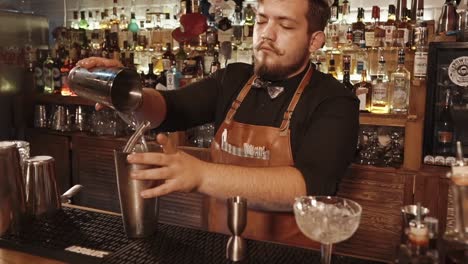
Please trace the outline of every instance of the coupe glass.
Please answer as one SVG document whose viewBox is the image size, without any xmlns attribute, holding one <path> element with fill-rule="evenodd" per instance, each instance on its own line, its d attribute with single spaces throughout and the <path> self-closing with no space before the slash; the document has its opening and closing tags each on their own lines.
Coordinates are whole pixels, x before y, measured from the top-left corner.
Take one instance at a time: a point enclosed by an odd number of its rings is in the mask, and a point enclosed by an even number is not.
<svg viewBox="0 0 468 264">
<path fill-rule="evenodd" d="M 321 243 L 321 264 L 329 264 L 331 261 L 332 245 L 345 240 L 352 236 L 359 226 L 362 209 L 358 203 L 348 199 L 332 196 L 303 196 L 295 198 L 294 209 L 295 218 L 299 228 L 304 235 L 313 240 Z"/>
</svg>

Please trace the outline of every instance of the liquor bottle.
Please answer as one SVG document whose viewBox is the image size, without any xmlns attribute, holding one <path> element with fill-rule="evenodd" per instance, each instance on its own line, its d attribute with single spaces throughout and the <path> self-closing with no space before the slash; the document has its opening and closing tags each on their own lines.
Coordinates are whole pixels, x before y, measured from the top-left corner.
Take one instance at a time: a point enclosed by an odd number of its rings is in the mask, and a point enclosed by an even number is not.
<svg viewBox="0 0 468 264">
<path fill-rule="evenodd" d="M 396 30 L 396 20 L 395 22 L 396 16 L 396 10 L 395 5 L 390 4 L 388 10 L 388 17 L 387 21 L 384 25 L 385 33 L 385 46 L 388 47 L 392 47 L 394 43 L 394 34 Z"/>
<path fill-rule="evenodd" d="M 212 44 L 208 45 L 208 48 L 205 53 L 203 57 L 203 67 L 206 75 L 209 75 L 211 72 L 210 73 L 211 67 L 212 62 L 213 64 L 215 52 L 214 45 L 210 45 Z"/>
<path fill-rule="evenodd" d="M 351 58 L 349 56 L 345 55 L 343 57 L 343 83 L 346 89 L 347 89 L 354 93 L 354 86 L 351 84 L 350 77 Z"/>
<path fill-rule="evenodd" d="M 166 84 L 167 90 L 176 90 L 180 88 L 180 82 L 181 74 L 177 69 L 175 66 L 175 61 L 171 66 L 171 68 L 167 71 L 166 72 Z"/>
<path fill-rule="evenodd" d="M 462 0 L 463 2 L 458 5 L 457 8 L 457 12 L 459 20 L 459 33 L 457 36 L 457 41 L 462 42 L 467 42 L 468 40 L 468 4 L 466 0 Z"/>
<path fill-rule="evenodd" d="M 140 25 L 139 30 L 137 34 L 137 44 L 135 48 L 136 51 L 139 52 L 143 51 L 146 49 L 148 42 L 148 34 L 149 36 L 147 29 L 145 29 L 144 25 L 144 21 L 140 21 Z"/>
<path fill-rule="evenodd" d="M 436 33 L 439 35 L 444 35 L 448 36 L 457 34 L 458 26 L 458 14 L 457 14 L 455 5 L 453 0 L 446 0 L 442 8 L 442 9 L 441 13 L 439 17 L 437 31 Z"/>
<path fill-rule="evenodd" d="M 157 77 L 154 73 L 153 65 L 154 64 L 150 63 L 148 65 L 148 74 L 145 75 L 144 82 L 144 87 L 153 88 L 155 88 L 157 83 Z"/>
<path fill-rule="evenodd" d="M 380 113 L 384 114 L 389 112 L 389 101 L 388 80 L 388 76 L 386 70 L 384 57 L 380 56 L 376 79 L 372 83 L 372 90 L 371 113 Z"/>
<path fill-rule="evenodd" d="M 356 53 L 356 65 L 354 74 L 360 75 L 361 74 L 363 70 L 368 70 L 368 53 L 366 48 L 366 44 L 364 38 L 364 36 L 362 36 L 362 38 L 360 41 L 360 47 Z"/>
<path fill-rule="evenodd" d="M 333 56 L 332 54 L 329 60 L 328 69 L 328 74 L 330 74 L 335 78 L 337 79 L 337 74 L 335 64 L 335 60 Z"/>
<path fill-rule="evenodd" d="M 215 72 L 221 68 L 221 65 L 218 58 L 219 56 L 217 52 L 215 52 L 213 62 L 211 64 L 210 70 L 210 74 L 214 73 Z"/>
<path fill-rule="evenodd" d="M 178 51 L 175 55 L 176 67 L 178 70 L 178 71 L 183 72 L 184 70 L 184 64 L 187 59 L 187 54 L 185 50 L 184 49 L 184 43 L 181 42 L 179 45 L 179 49 Z"/>
<path fill-rule="evenodd" d="M 137 33 L 139 31 L 139 27 L 135 18 L 135 14 L 133 11 L 131 14 L 131 20 L 129 24 L 128 25 L 128 29 L 130 32 Z"/>
<path fill-rule="evenodd" d="M 72 94 L 71 88 L 69 87 L 68 82 L 68 75 L 70 71 L 70 60 L 69 58 L 65 58 L 64 62 L 61 68 L 60 69 L 61 79 L 61 83 L 60 94 L 63 96 L 71 96 Z"/>
<path fill-rule="evenodd" d="M 81 19 L 80 20 L 78 25 L 79 29 L 88 29 L 89 25 L 89 24 L 85 17 L 85 11 L 81 11 L 80 14 Z"/>
<path fill-rule="evenodd" d="M 128 18 L 126 14 L 125 7 L 122 7 L 121 9 L 120 16 L 119 29 L 122 31 L 126 31 L 128 30 L 128 26 L 129 22 Z"/>
<path fill-rule="evenodd" d="M 355 84 L 355 92 L 360 102 L 359 110 L 363 112 L 370 112 L 371 106 L 372 85 L 371 83 L 367 81 L 367 72 L 364 68 L 361 72 L 361 80 L 359 83 Z"/>
<path fill-rule="evenodd" d="M 399 20 L 397 18 L 397 29 L 399 32 L 402 31 L 403 37 L 403 43 L 405 47 L 410 47 L 410 32 L 411 26 L 408 22 L 408 17 L 407 15 L 409 11 L 407 8 L 402 8 L 402 9 Z"/>
<path fill-rule="evenodd" d="M 79 24 L 80 20 L 78 16 L 78 11 L 73 11 L 73 21 L 71 23 L 71 28 L 74 29 L 79 29 Z"/>
<path fill-rule="evenodd" d="M 364 14 L 364 9 L 362 8 L 358 8 L 357 20 L 358 21 L 352 24 L 353 43 L 356 45 L 360 46 L 360 41 L 365 39 L 364 35 L 365 33 Z M 364 45 L 365 43 L 365 41 L 364 40 Z"/>
<path fill-rule="evenodd" d="M 411 50 L 415 50 L 417 45 L 421 43 L 422 40 L 426 41 L 427 35 L 427 24 L 424 20 L 424 7 L 422 6 L 418 6 L 416 13 L 416 18 L 412 31 L 412 41 Z M 421 2 L 424 0 L 419 0 L 416 2 Z"/>
<path fill-rule="evenodd" d="M 424 27 L 420 27 L 422 28 L 418 28 L 418 29 L 420 36 L 419 35 L 419 40 L 416 44 L 415 49 L 414 62 L 413 75 L 415 79 L 419 79 L 422 80 L 426 78 L 427 70 L 428 52 L 428 48 L 426 44 L 426 28 Z"/>
<path fill-rule="evenodd" d="M 61 92 L 62 83 L 61 82 L 61 74 L 60 70 L 62 62 L 58 56 L 57 52 L 54 50 L 52 50 L 52 55 L 53 63 L 52 68 L 53 88 L 53 93 L 56 94 L 60 94 Z"/>
<path fill-rule="evenodd" d="M 96 29 L 95 26 L 95 20 L 93 16 L 93 12 L 92 11 L 88 11 L 88 17 L 87 21 L 89 25 L 88 28 L 88 30 L 92 30 Z"/>
<path fill-rule="evenodd" d="M 334 0 L 333 4 L 331 5 L 330 10 L 331 11 L 329 23 L 334 23 L 338 21 L 339 13 L 339 0 Z"/>
<path fill-rule="evenodd" d="M 170 69 L 172 64 L 175 63 L 175 56 L 172 52 L 172 46 L 170 43 L 166 43 L 166 50 L 163 54 L 162 56 L 163 70 L 166 71 Z"/>
<path fill-rule="evenodd" d="M 391 73 L 390 78 L 390 82 L 392 86 L 390 97 L 390 112 L 396 114 L 407 114 L 408 112 L 409 101 L 410 89 L 410 73 L 405 67 L 405 54 L 404 49 L 400 49 L 398 53 L 398 62 L 397 69 Z"/>
<path fill-rule="evenodd" d="M 375 29 L 379 26 L 380 22 L 380 8 L 377 6 L 373 6 L 372 9 L 372 22 L 370 26 L 366 28 L 365 34 L 366 48 L 371 48 L 375 47 L 375 40 L 374 42 L 375 36 Z"/>
<path fill-rule="evenodd" d="M 438 116 L 436 123 L 436 145 L 437 151 L 436 149 L 437 154 L 447 156 L 451 156 L 452 152 L 454 133 L 454 127 L 453 120 L 451 112 L 451 92 L 449 88 L 445 92 L 444 102 Z"/>
<path fill-rule="evenodd" d="M 338 45 L 341 46 L 345 45 L 347 42 L 347 36 L 348 28 L 351 26 L 348 21 L 348 17 L 350 9 L 350 6 L 348 0 L 344 0 L 342 4 L 342 14 L 341 19 L 337 22 L 338 36 Z"/>
<path fill-rule="evenodd" d="M 355 73 L 356 69 L 356 53 L 358 52 L 358 48 L 354 45 L 353 40 L 353 32 L 351 27 L 349 27 L 346 34 L 346 43 L 342 47 L 343 65 L 344 63 L 344 58 L 346 55 L 349 59 L 350 63 L 350 71 Z"/>
<path fill-rule="evenodd" d="M 109 19 L 109 23 L 111 28 L 111 32 L 118 32 L 119 30 L 120 22 L 119 17 L 117 13 L 117 7 L 118 3 L 117 0 L 113 0 L 113 3 L 112 14 Z"/>
<path fill-rule="evenodd" d="M 101 14 L 101 20 L 99 26 L 101 30 L 111 29 L 110 28 L 110 26 L 108 16 L 108 9 L 104 9 L 103 13 L 102 11 Z"/>
<path fill-rule="evenodd" d="M 43 69 L 43 71 L 44 93 L 51 94 L 52 94 L 54 90 L 54 86 L 53 71 L 54 62 L 49 52 L 43 64 L 42 71 Z"/>
<path fill-rule="evenodd" d="M 38 49 L 36 52 L 37 59 L 34 66 L 34 77 L 36 89 L 36 92 L 41 93 L 45 92 L 44 91 L 43 71 L 43 64 L 46 58 L 43 50 Z"/>
</svg>

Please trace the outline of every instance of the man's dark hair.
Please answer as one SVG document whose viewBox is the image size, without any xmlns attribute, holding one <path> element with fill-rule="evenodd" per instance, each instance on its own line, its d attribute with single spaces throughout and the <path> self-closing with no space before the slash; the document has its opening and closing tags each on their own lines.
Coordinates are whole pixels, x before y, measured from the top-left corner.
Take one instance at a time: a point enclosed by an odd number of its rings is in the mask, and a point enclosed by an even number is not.
<svg viewBox="0 0 468 264">
<path fill-rule="evenodd" d="M 306 15 L 308 22 L 308 33 L 311 34 L 316 31 L 323 31 L 328 22 L 330 15 L 330 8 L 327 0 L 307 0 L 308 4 L 308 9 Z"/>
<path fill-rule="evenodd" d="M 312 34 L 316 31 L 323 31 L 329 20 L 331 11 L 330 12 L 330 7 L 327 0 L 307 0 L 308 6 L 307 12 L 306 14 L 306 18 L 308 22 L 308 34 Z M 258 0 L 259 3 L 263 3 L 264 0 Z"/>
</svg>

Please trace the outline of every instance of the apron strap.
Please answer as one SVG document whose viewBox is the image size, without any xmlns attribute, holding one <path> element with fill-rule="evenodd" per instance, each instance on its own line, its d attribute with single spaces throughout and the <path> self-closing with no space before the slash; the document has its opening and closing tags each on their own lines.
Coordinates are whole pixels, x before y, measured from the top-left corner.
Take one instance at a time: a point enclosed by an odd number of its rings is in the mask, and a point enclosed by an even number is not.
<svg viewBox="0 0 468 264">
<path fill-rule="evenodd" d="M 224 121 L 228 124 L 230 124 L 236 112 L 240 105 L 243 101 L 245 97 L 248 93 L 250 91 L 251 85 L 256 77 L 256 75 L 253 75 L 244 86 L 241 91 L 233 102 L 228 112 Z"/>
<path fill-rule="evenodd" d="M 309 63 L 308 69 L 294 95 L 285 113 L 284 112 L 283 120 L 280 127 L 280 132 L 281 130 L 282 134 L 286 133 L 289 129 L 290 121 L 295 108 L 306 86 L 308 85 L 311 78 L 313 72 L 313 68 Z"/>
</svg>

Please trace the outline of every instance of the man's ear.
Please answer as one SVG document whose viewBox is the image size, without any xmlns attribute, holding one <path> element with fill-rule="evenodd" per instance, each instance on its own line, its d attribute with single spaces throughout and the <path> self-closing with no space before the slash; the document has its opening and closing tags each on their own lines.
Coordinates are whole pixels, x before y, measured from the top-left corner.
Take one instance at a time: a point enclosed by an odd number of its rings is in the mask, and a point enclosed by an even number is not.
<svg viewBox="0 0 468 264">
<path fill-rule="evenodd" d="M 309 46 L 309 52 L 311 53 L 321 48 L 325 42 L 325 35 L 323 31 L 315 31 L 311 36 Z"/>
</svg>

